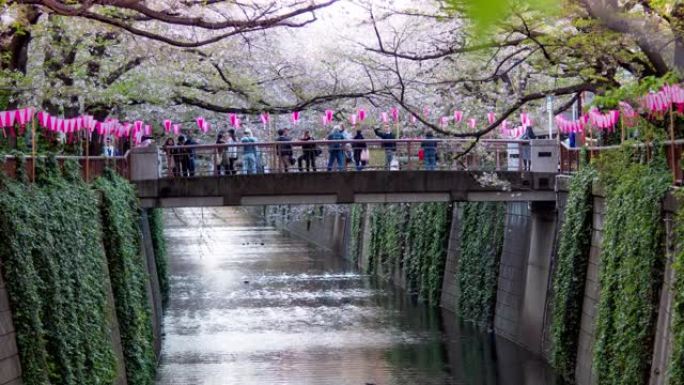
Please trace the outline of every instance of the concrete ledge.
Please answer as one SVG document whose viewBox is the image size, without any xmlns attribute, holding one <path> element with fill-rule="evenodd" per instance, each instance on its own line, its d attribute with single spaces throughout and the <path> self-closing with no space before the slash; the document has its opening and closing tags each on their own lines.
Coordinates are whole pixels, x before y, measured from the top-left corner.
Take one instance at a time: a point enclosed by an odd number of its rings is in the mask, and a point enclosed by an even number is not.
<svg viewBox="0 0 684 385">
<path fill-rule="evenodd" d="M 135 181 L 142 207 L 173 207 L 228 206 L 268 204 L 327 204 L 438 201 L 460 201 L 475 200 L 498 201 L 554 201 L 554 173 L 506 172 L 496 172 L 497 179 L 511 187 L 509 192 L 496 185 L 483 185 L 478 181 L 484 173 L 460 171 L 365 171 L 361 172 L 328 172 L 199 177 Z"/>
</svg>

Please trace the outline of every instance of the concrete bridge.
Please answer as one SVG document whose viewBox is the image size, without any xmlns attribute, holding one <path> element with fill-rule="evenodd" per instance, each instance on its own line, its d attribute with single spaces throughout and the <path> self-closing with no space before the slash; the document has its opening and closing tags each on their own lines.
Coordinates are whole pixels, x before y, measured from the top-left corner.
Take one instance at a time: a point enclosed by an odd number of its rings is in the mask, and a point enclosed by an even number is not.
<svg viewBox="0 0 684 385">
<path fill-rule="evenodd" d="M 143 207 L 185 207 L 287 204 L 325 204 L 446 201 L 555 201 L 555 173 L 501 171 L 492 173 L 460 171 L 364 171 L 357 172 L 280 173 L 268 174 L 155 179 L 134 181 Z"/>
<path fill-rule="evenodd" d="M 362 171 L 320 172 L 297 172 L 291 168 L 289 172 L 284 172 L 278 151 L 279 142 L 258 143 L 265 171 L 258 174 L 221 175 L 214 166 L 220 162 L 220 154 L 227 148 L 215 145 L 185 146 L 181 150 L 192 154 L 197 163 L 193 170 L 194 176 L 175 175 L 166 168 L 156 146 L 136 148 L 129 155 L 129 178 L 137 187 L 142 207 L 183 207 L 294 204 L 333 204 L 399 202 L 464 201 L 555 201 L 555 178 L 558 168 L 557 142 L 540 141 L 534 148 L 542 155 L 535 158 L 530 171 L 522 171 L 522 165 L 518 162 L 519 146 L 530 145 L 526 142 L 482 141 L 488 152 L 489 172 L 482 171 L 480 158 L 472 157 L 461 163 L 450 161 L 451 157 L 444 155 L 437 171 L 424 171 L 417 153 L 421 143 L 414 140 L 397 140 L 395 154 L 401 164 L 400 170 L 385 171 L 383 141 L 367 140 L 366 144 L 371 152 L 375 152 L 374 160 Z M 441 154 L 456 153 L 465 144 L 461 141 L 442 140 L 437 142 Z M 314 142 L 324 150 L 330 142 Z M 324 165 L 327 151 L 321 151 Z M 340 148 L 348 143 L 342 142 Z"/>
</svg>

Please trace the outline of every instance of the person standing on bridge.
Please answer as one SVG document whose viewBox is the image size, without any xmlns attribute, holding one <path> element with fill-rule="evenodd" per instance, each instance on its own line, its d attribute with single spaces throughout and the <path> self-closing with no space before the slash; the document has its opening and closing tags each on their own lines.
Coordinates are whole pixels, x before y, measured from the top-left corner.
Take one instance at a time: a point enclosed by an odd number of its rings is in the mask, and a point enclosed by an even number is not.
<svg viewBox="0 0 684 385">
<path fill-rule="evenodd" d="M 238 141 L 236 137 L 235 130 L 232 128 L 228 130 L 227 142 L 229 145 L 227 151 L 229 159 L 228 168 L 229 175 L 236 175 L 235 165 L 237 161 L 238 157 L 238 151 L 235 145 Z"/>
<path fill-rule="evenodd" d="M 257 150 L 255 145 L 248 143 L 255 143 L 258 141 L 252 135 L 252 131 L 248 128 L 244 130 L 244 135 L 241 139 L 241 143 L 248 144 L 243 146 L 243 168 L 245 174 L 257 174 Z"/>
<path fill-rule="evenodd" d="M 531 149 L 529 143 L 523 143 L 521 151 L 522 151 L 523 171 L 530 171 L 531 167 Z M 536 136 L 532 127 L 528 125 L 525 130 L 524 134 L 519 138 L 522 140 L 529 140 L 536 139 Z"/>
<path fill-rule="evenodd" d="M 353 158 L 357 171 L 362 171 L 364 166 L 367 164 L 367 161 L 363 159 L 362 153 L 367 150 L 367 145 L 363 140 L 365 139 L 362 133 L 362 130 L 358 129 L 354 138 L 352 138 L 356 141 L 352 144 L 353 152 Z"/>
<path fill-rule="evenodd" d="M 425 140 L 421 142 L 421 149 L 423 149 L 424 165 L 424 169 L 428 171 L 432 171 L 436 169 L 437 151 L 437 143 L 434 139 L 432 131 L 428 131 L 426 135 Z"/>
<path fill-rule="evenodd" d="M 185 151 L 186 156 L 185 157 L 185 168 L 187 171 L 187 176 L 191 176 L 191 177 L 195 175 L 195 149 L 191 147 L 190 148 L 186 148 L 182 150 Z M 187 137 L 184 144 L 186 146 L 193 146 L 199 144 L 196 140 L 192 138 L 190 134 L 188 133 Z"/>
<path fill-rule="evenodd" d="M 288 143 L 276 145 L 276 150 L 278 158 L 280 170 L 286 173 L 288 172 L 289 167 L 292 163 L 293 157 L 293 150 L 292 145 Z M 292 139 L 287 135 L 288 131 L 287 129 L 278 129 L 276 141 L 281 142 L 290 142 Z"/>
<path fill-rule="evenodd" d="M 112 143 L 112 138 L 108 136 L 105 140 L 105 147 L 104 145 L 102 156 L 107 157 L 111 157 L 120 156 L 119 152 Z"/>
<path fill-rule="evenodd" d="M 396 143 L 392 141 L 396 139 L 395 135 L 392 131 L 390 125 L 385 125 L 385 131 L 383 132 L 378 128 L 374 129 L 375 134 L 382 139 L 387 141 L 382 144 L 383 149 L 384 147 L 386 158 L 386 162 L 385 166 L 386 170 L 390 170 L 391 164 L 394 158 L 394 154 L 396 150 Z"/>
<path fill-rule="evenodd" d="M 297 158 L 298 166 L 300 172 L 304 172 L 303 163 L 305 163 L 306 169 L 307 172 L 316 171 L 316 163 L 317 149 L 315 144 L 302 144 L 302 155 Z M 312 141 L 315 139 L 310 135 L 310 130 L 305 130 L 303 137 L 298 140 L 303 142 Z"/>
<path fill-rule="evenodd" d="M 344 171 L 345 167 L 345 158 L 344 151 L 341 143 L 333 143 L 328 145 L 329 151 L 329 157 L 328 162 L 327 171 L 332 171 L 334 163 L 337 162 L 338 171 Z M 341 141 L 345 139 L 343 135 L 339 126 L 336 126 L 330 134 L 328 135 L 327 140 L 334 141 Z"/>
</svg>

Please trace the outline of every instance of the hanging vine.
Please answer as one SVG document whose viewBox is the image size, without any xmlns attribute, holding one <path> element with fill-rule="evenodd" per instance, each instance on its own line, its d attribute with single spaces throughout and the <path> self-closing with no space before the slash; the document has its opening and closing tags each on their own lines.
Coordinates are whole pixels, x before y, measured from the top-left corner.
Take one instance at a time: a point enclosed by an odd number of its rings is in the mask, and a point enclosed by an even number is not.
<svg viewBox="0 0 684 385">
<path fill-rule="evenodd" d="M 154 380 L 155 364 L 152 329 L 151 313 L 146 290 L 146 272 L 141 250 L 137 200 L 133 186 L 127 181 L 111 170 L 106 170 L 104 175 L 96 180 L 95 186 L 102 195 L 101 211 L 104 230 L 107 236 L 103 239 L 108 262 L 120 328 L 128 382 L 137 385 L 151 384 Z"/>
<path fill-rule="evenodd" d="M 158 280 L 162 297 L 162 305 L 164 309 L 167 307 L 169 296 L 169 285 L 168 270 L 166 245 L 164 235 L 163 210 L 159 208 L 149 210 L 149 221 L 152 245 L 154 250 L 156 270 L 158 276 Z"/>
<path fill-rule="evenodd" d="M 462 203 L 461 249 L 457 269 L 458 273 L 459 297 L 458 307 L 460 316 L 467 320 L 474 322 L 484 327 L 492 327 L 498 282 L 499 263 L 503 244 L 505 209 L 504 204 L 493 202 Z"/>
<path fill-rule="evenodd" d="M 416 204 L 396 204 L 367 206 L 371 210 L 370 249 L 370 273 L 378 273 L 378 267 L 382 267 L 383 277 L 388 278 L 395 267 L 402 269 L 407 281 L 409 291 L 416 293 L 431 304 L 438 304 L 441 289 L 450 225 L 450 205 L 443 203 L 420 203 Z"/>
<path fill-rule="evenodd" d="M 13 318 L 21 362 L 23 384 L 111 384 L 116 374 L 116 366 L 108 327 L 106 283 L 108 279 L 102 243 L 102 231 L 97 210 L 97 197 L 80 178 L 77 164 L 67 162 L 62 173 L 53 156 L 45 163 L 37 166 L 37 183 L 30 185 L 26 183 L 23 160 L 19 162 L 19 179 L 15 182 L 0 176 L 0 245 L 0 258 L 13 311 Z"/>
<path fill-rule="evenodd" d="M 661 214 L 661 200 L 672 182 L 664 162 L 664 156 L 659 152 L 651 162 L 641 162 L 643 154 L 635 153 L 632 147 L 626 147 L 621 151 L 602 157 L 598 165 L 600 180 L 606 188 L 606 211 L 602 244 L 601 267 L 599 275 L 600 287 L 594 360 L 599 385 L 640 385 L 648 383 L 653 344 L 653 336 L 660 289 L 662 282 L 663 256 L 663 224 Z"/>
<path fill-rule="evenodd" d="M 551 359 L 552 364 L 563 378 L 569 382 L 573 383 L 581 319 L 587 268 L 591 241 L 593 200 L 591 188 L 596 172 L 592 167 L 585 165 L 571 178 L 564 216 L 564 222 L 560 231 L 556 266 L 554 271 L 553 286 L 551 337 L 552 348 Z"/>
<path fill-rule="evenodd" d="M 359 204 L 352 204 L 350 211 L 350 216 L 351 226 L 350 224 L 351 235 L 349 239 L 349 251 L 352 262 L 354 266 L 357 266 L 361 251 L 361 244 L 360 240 L 362 239 L 361 228 L 363 217 L 363 206 Z"/>
</svg>

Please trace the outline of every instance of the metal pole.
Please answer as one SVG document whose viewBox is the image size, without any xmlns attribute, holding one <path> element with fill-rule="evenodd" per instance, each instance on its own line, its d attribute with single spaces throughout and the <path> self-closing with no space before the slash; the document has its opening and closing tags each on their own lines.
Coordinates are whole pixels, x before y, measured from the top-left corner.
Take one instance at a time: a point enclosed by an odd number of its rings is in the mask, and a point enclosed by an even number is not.
<svg viewBox="0 0 684 385">
<path fill-rule="evenodd" d="M 552 139 L 553 137 L 552 131 L 553 127 L 553 96 L 549 95 L 548 95 L 546 100 L 547 102 L 547 107 L 548 129 L 549 139 Z"/>
<path fill-rule="evenodd" d="M 673 182 L 676 181 L 676 170 L 675 147 L 674 123 L 673 109 L 673 105 L 671 104 L 669 113 L 670 117 L 670 125 L 669 129 L 670 133 L 670 149 L 671 163 L 673 179 Z"/>
<path fill-rule="evenodd" d="M 89 150 L 90 140 L 88 130 L 86 127 L 85 132 L 86 139 L 85 160 L 85 178 L 86 182 L 89 182 Z"/>
<path fill-rule="evenodd" d="M 36 133 L 35 118 L 34 120 L 32 115 L 31 117 L 32 127 L 32 181 L 35 182 L 36 157 Z"/>
</svg>

